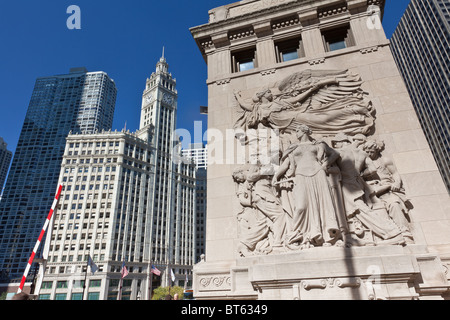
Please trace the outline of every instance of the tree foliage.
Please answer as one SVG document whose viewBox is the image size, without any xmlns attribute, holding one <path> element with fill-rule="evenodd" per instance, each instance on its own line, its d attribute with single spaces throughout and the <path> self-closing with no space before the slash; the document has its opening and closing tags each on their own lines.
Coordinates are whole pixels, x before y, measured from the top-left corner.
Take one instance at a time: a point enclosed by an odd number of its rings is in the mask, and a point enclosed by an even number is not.
<svg viewBox="0 0 450 320">
<path fill-rule="evenodd" d="M 175 287 L 159 287 L 154 290 L 152 300 L 165 300 L 166 295 L 170 294 L 173 300 L 174 295 L 178 293 L 179 300 L 183 300 L 184 290 L 183 288 L 178 286 L 173 286 Z M 169 291 L 170 288 L 170 293 Z"/>
</svg>

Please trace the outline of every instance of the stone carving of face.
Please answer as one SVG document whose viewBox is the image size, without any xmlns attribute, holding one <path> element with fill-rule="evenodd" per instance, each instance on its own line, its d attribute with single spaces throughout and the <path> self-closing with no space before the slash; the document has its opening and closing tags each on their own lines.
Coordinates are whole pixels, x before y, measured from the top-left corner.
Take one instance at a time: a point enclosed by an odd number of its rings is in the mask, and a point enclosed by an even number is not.
<svg viewBox="0 0 450 320">
<path fill-rule="evenodd" d="M 296 134 L 298 139 L 300 140 L 306 133 L 301 130 L 298 130 Z"/>
<path fill-rule="evenodd" d="M 273 96 L 271 91 L 269 90 L 267 90 L 264 95 L 265 98 L 269 101 L 273 101 Z"/>
<path fill-rule="evenodd" d="M 254 98 L 254 102 L 258 102 L 259 101 L 264 102 L 264 100 L 271 102 L 273 101 L 273 97 L 272 93 L 270 89 L 268 89 L 263 91 L 262 91 L 256 94 L 256 97 Z"/>
<path fill-rule="evenodd" d="M 296 135 L 299 140 L 305 135 L 310 136 L 312 133 L 310 128 L 304 125 L 302 125 L 297 128 Z"/>
<path fill-rule="evenodd" d="M 238 170 L 234 172 L 233 175 L 234 180 L 238 183 L 242 183 L 245 182 L 246 178 L 246 177 L 243 171 L 242 170 Z"/>
<path fill-rule="evenodd" d="M 364 144 L 363 149 L 369 157 L 369 158 L 373 160 L 377 159 L 380 155 L 380 153 L 384 147 L 384 143 L 382 142 L 370 140 Z"/>
<path fill-rule="evenodd" d="M 373 160 L 377 158 L 378 152 L 374 149 L 367 149 L 369 150 L 365 150 L 365 151 L 370 158 L 371 159 Z"/>
</svg>

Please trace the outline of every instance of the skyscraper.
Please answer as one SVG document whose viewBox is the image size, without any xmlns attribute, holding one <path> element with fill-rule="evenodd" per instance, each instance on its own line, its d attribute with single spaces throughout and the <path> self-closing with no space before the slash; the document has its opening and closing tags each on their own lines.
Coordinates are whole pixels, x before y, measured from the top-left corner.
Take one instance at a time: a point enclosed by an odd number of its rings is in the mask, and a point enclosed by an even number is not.
<svg viewBox="0 0 450 320">
<path fill-rule="evenodd" d="M 111 129 L 117 91 L 114 81 L 104 72 L 89 72 L 84 68 L 73 68 L 68 74 L 37 78 L 20 136 L 0 206 L 0 269 L 2 281 L 10 282 L 21 277 L 54 198 L 67 136 L 69 132 L 92 133 L 103 130 Z"/>
<path fill-rule="evenodd" d="M 168 64 L 163 56 L 157 64 L 156 70 L 147 81 L 143 96 L 140 129 L 135 132 L 127 130 L 102 132 L 91 134 L 72 134 L 68 136 L 59 181 L 64 186 L 53 227 L 46 238 L 44 256 L 47 264 L 40 270 L 44 275 L 38 282 L 39 299 L 63 300 L 86 299 L 114 300 L 119 299 L 150 299 L 150 287 L 174 285 L 183 285 L 186 277 L 190 278 L 195 252 L 195 187 L 196 169 L 194 164 L 187 161 L 179 161 L 179 144 L 171 138 L 175 130 L 176 109 L 176 83 L 168 71 Z M 85 274 L 89 256 L 99 268 L 93 275 L 90 268 Z M 160 277 L 154 276 L 150 271 L 152 264 L 162 272 Z M 121 280 L 121 271 L 123 262 L 130 273 Z M 175 281 L 171 282 L 171 269 L 175 276 Z M 87 288 L 83 290 L 84 279 Z"/>
<path fill-rule="evenodd" d="M 449 77 L 450 63 L 449 57 L 450 35 L 450 0 L 412 0 L 391 39 L 393 54 L 411 97 L 415 109 L 449 193 L 450 191 L 450 171 L 449 167 L 450 139 L 449 131 L 450 123 L 450 81 Z"/>
<path fill-rule="evenodd" d="M 185 149 L 183 149 L 182 153 L 185 157 L 193 160 L 196 165 L 197 168 L 207 169 L 207 155 L 208 151 L 207 146 L 206 146 L 202 143 L 194 143 L 189 145 L 189 148 Z"/>
<path fill-rule="evenodd" d="M 11 162 L 12 156 L 12 152 L 8 150 L 7 149 L 7 143 L 0 136 L 0 198 L 1 200 L 1 195 L 3 191 L 3 187 L 5 183 L 9 167 Z"/>
<path fill-rule="evenodd" d="M 164 272 L 162 285 L 170 285 L 170 268 L 173 268 L 178 284 L 178 277 L 184 281 L 186 273 L 190 273 L 195 257 L 195 189 L 195 178 L 196 172 L 195 165 L 181 159 L 180 143 L 175 135 L 176 130 L 177 102 L 178 95 L 176 87 L 176 80 L 169 71 L 169 66 L 163 54 L 156 65 L 156 69 L 146 81 L 146 86 L 143 94 L 141 110 L 140 127 L 141 131 L 152 127 L 152 143 L 154 150 L 150 162 L 154 170 L 154 180 L 151 198 L 153 205 L 148 208 L 147 214 L 151 216 L 156 229 L 152 239 L 152 253 L 150 257 L 152 261 L 159 263 Z"/>
<path fill-rule="evenodd" d="M 202 143 L 194 143 L 189 145 L 189 148 L 181 151 L 184 157 L 193 161 L 197 169 L 196 180 L 196 239 L 195 237 L 196 245 L 196 257 L 195 262 L 201 261 L 201 257 L 205 252 L 206 230 L 207 197 L 207 158 L 208 148 Z"/>
</svg>

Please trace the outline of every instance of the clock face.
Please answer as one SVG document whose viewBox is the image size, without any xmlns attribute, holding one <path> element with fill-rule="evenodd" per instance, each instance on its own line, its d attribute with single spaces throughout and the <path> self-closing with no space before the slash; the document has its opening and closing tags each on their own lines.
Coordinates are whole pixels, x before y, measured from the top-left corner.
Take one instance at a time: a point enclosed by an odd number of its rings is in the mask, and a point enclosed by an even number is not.
<svg viewBox="0 0 450 320">
<path fill-rule="evenodd" d="M 150 94 L 146 96 L 145 99 L 146 103 L 151 103 L 153 100 L 153 96 L 154 95 Z"/>
<path fill-rule="evenodd" d="M 163 102 L 169 105 L 172 105 L 173 101 L 173 97 L 169 94 L 165 93 L 167 94 L 164 94 L 163 98 Z"/>
</svg>

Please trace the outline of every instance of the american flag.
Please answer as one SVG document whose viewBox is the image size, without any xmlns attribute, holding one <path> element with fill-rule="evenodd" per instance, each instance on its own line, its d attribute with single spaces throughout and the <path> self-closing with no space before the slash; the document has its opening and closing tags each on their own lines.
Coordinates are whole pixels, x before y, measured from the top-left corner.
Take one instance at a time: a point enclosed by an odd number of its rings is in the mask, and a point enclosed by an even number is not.
<svg viewBox="0 0 450 320">
<path fill-rule="evenodd" d="M 156 275 L 159 276 L 161 275 L 160 269 L 159 271 L 153 264 L 151 267 L 151 272 Z"/>
<path fill-rule="evenodd" d="M 128 271 L 125 265 L 125 262 L 123 262 L 121 272 L 122 277 L 121 275 L 121 277 L 122 279 L 127 276 L 129 272 Z"/>
</svg>

